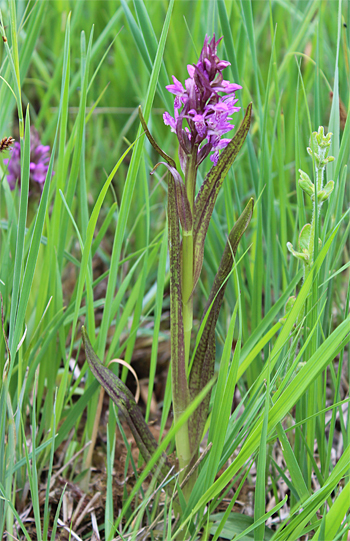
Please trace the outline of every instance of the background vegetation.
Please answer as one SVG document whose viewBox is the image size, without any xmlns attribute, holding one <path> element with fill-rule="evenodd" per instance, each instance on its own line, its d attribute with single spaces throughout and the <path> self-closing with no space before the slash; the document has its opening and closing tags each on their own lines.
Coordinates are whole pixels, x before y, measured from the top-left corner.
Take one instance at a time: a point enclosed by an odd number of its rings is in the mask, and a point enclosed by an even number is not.
<svg viewBox="0 0 350 541">
<path fill-rule="evenodd" d="M 164 89 L 173 75 L 184 82 L 187 64 L 197 61 L 205 34 L 224 36 L 219 55 L 232 63 L 225 77 L 242 85 L 240 120 L 249 102 L 253 102 L 253 123 L 247 141 L 225 181 L 207 236 L 200 298 L 195 298 L 195 317 L 201 313 L 218 266 L 227 235 L 251 195 L 256 201 L 252 222 L 242 241 L 217 328 L 218 391 L 213 396 L 209 440 L 214 444 L 201 464 L 200 476 L 180 522 L 187 538 L 267 539 L 347 539 L 349 528 L 349 352 L 349 213 L 349 84 L 350 6 L 347 2 L 323 1 L 225 2 L 221 0 L 168 3 L 164 1 L 0 2 L 5 40 L 0 52 L 0 136 L 23 137 L 23 115 L 39 131 L 43 144 L 51 145 L 54 175 L 39 199 L 23 190 L 9 191 L 4 164 L 1 168 L 0 203 L 0 284 L 3 334 L 0 344 L 0 532 L 8 538 L 46 539 L 85 538 L 106 539 L 139 534 L 172 538 L 171 502 L 155 491 L 155 477 L 142 484 L 151 468 L 140 464 L 113 407 L 104 398 L 86 365 L 79 327 L 83 321 L 99 358 L 133 360 L 141 378 L 149 378 L 142 387 L 146 420 L 156 419 L 157 437 L 168 434 L 163 447 L 172 446 L 176 427 L 171 428 L 170 391 L 165 372 L 169 357 L 168 263 L 166 257 L 166 184 L 161 174 L 148 176 L 158 159 L 139 127 L 137 108 L 141 103 L 151 131 L 169 155 L 176 156 L 176 138 L 163 123 L 161 113 L 172 110 L 172 98 Z M 323 242 L 312 277 L 301 286 L 302 271 L 285 246 L 289 240 L 295 247 L 301 227 L 310 219 L 311 209 L 297 183 L 300 168 L 312 175 L 312 161 L 306 151 L 311 133 L 321 125 L 333 133 L 331 153 L 336 159 L 327 167 L 327 178 L 335 181 L 335 191 L 322 209 L 318 232 Z M 300 337 L 300 354 L 291 368 L 287 361 L 291 338 Z M 298 292 L 298 305 L 286 323 L 281 322 L 288 297 Z M 310 293 L 304 328 L 294 328 L 298 311 Z M 159 406 L 155 409 L 151 400 L 154 389 Z M 94 425 L 100 407 L 102 412 L 100 426 Z M 203 177 L 210 166 L 205 162 L 201 167 Z"/>
</svg>

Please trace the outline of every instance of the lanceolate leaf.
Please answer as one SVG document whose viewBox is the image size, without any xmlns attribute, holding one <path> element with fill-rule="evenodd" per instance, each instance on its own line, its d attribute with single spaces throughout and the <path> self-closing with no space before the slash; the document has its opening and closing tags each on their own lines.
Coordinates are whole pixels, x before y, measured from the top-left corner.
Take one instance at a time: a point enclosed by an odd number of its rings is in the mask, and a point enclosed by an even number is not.
<svg viewBox="0 0 350 541">
<path fill-rule="evenodd" d="M 182 309 L 181 280 L 180 253 L 180 228 L 177 210 L 175 181 L 169 172 L 168 177 L 168 214 L 170 275 L 170 309 L 171 331 L 171 358 L 173 403 L 175 420 L 176 423 L 177 417 L 187 408 L 189 396 L 185 363 L 184 342 L 184 333 Z"/>
<path fill-rule="evenodd" d="M 135 401 L 134 397 L 130 391 L 126 386 L 112 371 L 105 367 L 95 353 L 92 347 L 84 327 L 82 327 L 82 333 L 85 350 L 89 366 L 94 375 L 113 401 L 122 412 L 128 424 L 143 457 L 146 462 L 148 462 L 157 449 L 158 445 L 143 417 L 142 413 Z M 164 462 L 161 471 L 165 477 L 169 472 L 171 467 L 167 462 L 165 454 L 163 458 Z"/>
<path fill-rule="evenodd" d="M 251 198 L 246 207 L 230 232 L 223 254 L 203 315 L 201 324 L 206 317 L 203 331 L 198 345 L 196 351 L 190 376 L 189 386 L 191 401 L 195 398 L 200 391 L 208 382 L 213 377 L 215 360 L 215 328 L 223 298 L 227 282 L 227 278 L 232 269 L 233 257 L 236 253 L 241 238 L 249 223 L 252 216 L 254 203 Z M 210 397 L 206 397 L 191 419 L 190 431 L 192 448 L 196 448 L 202 433 L 206 419 L 208 410 Z"/>
<path fill-rule="evenodd" d="M 192 215 L 190 206 L 187 195 L 185 186 L 179 173 L 176 168 L 176 164 L 174 160 L 161 149 L 149 131 L 147 125 L 143 116 L 141 106 L 139 106 L 139 117 L 143 128 L 148 139 L 153 147 L 167 162 L 159 162 L 166 166 L 170 172 L 174 180 L 176 201 L 178 213 L 184 233 L 192 229 Z M 153 170 L 161 164 L 157 164 Z"/>
<path fill-rule="evenodd" d="M 194 228 L 198 229 L 202 218 L 201 218 L 206 207 L 211 193 L 216 191 L 215 186 L 219 185 L 218 190 L 221 186 L 223 181 L 237 156 L 239 151 L 242 147 L 249 130 L 251 119 L 252 103 L 250 103 L 247 108 L 245 116 L 237 132 L 225 149 L 222 152 L 219 157 L 217 165 L 213 166 L 212 167 L 206 177 L 196 197 L 195 205 L 196 211 Z"/>
<path fill-rule="evenodd" d="M 248 133 L 250 125 L 252 105 L 251 102 L 248 107 L 244 118 L 237 132 L 226 148 L 222 152 L 219 158 L 217 165 L 212 167 L 205 179 L 197 196 L 195 201 L 194 218 L 194 260 L 195 264 L 194 279 L 194 288 L 198 280 L 203 265 L 204 249 L 204 242 L 217 197 L 224 180 L 238 153 L 242 146 Z"/>
<path fill-rule="evenodd" d="M 195 398 L 202 388 L 202 384 L 211 380 L 214 375 L 214 370 L 216 349 L 215 338 L 215 328 L 219 313 L 219 306 L 214 304 L 207 320 L 199 343 L 197 347 L 192 369 L 190 375 L 189 389 L 191 401 Z M 210 399 L 210 392 L 206 396 L 192 416 L 190 420 L 190 427 L 191 449 L 198 450 L 205 424 L 209 407 Z M 221 305 L 223 294 L 219 299 Z M 193 457 L 194 461 L 197 456 Z"/>
<path fill-rule="evenodd" d="M 159 154 L 159 155 L 163 157 L 169 165 L 176 169 L 176 164 L 174 160 L 162 150 L 153 137 L 149 131 L 145 120 L 142 113 L 142 109 L 140 105 L 139 108 L 139 116 L 141 124 L 149 141 L 153 147 Z"/>
<path fill-rule="evenodd" d="M 216 274 L 212 288 L 204 311 L 204 317 L 212 302 L 216 297 L 219 291 L 226 287 L 225 281 L 232 269 L 233 257 L 236 253 L 240 241 L 244 233 L 248 226 L 251 219 L 254 207 L 254 200 L 251 198 L 232 229 L 229 235 L 218 270 Z"/>
</svg>

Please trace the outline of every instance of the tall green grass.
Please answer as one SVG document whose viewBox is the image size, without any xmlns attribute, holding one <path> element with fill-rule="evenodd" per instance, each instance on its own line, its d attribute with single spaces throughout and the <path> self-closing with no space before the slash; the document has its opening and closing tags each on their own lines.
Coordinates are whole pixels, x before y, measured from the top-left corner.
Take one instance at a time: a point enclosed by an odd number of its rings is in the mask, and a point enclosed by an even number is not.
<svg viewBox="0 0 350 541">
<path fill-rule="evenodd" d="M 130 488 L 125 488 L 122 509 L 118 509 L 113 488 L 113 460 L 116 448 L 117 413 L 110 403 L 107 427 L 99 429 L 106 446 L 106 505 L 99 523 L 101 539 L 135 538 L 141 527 L 162 531 L 162 539 L 207 537 L 243 539 L 347 539 L 349 528 L 349 409 L 342 379 L 349 371 L 349 188 L 350 121 L 339 123 L 339 99 L 349 113 L 350 9 L 346 2 L 257 2 L 245 1 L 143 2 L 39 2 L 33 5 L 11 1 L 1 5 L 6 42 L 0 53 L 0 138 L 11 135 L 22 142 L 22 191 L 9 192 L 5 167 L 1 165 L 0 206 L 0 291 L 3 299 L 2 336 L 0 343 L 0 535 L 31 538 L 29 525 L 21 519 L 22 501 L 28 483 L 37 538 L 46 540 L 49 529 L 59 528 L 60 508 L 69 487 L 61 487 L 60 504 L 54 508 L 48 493 L 60 452 L 65 451 L 62 467 L 78 452 L 82 452 L 65 475 L 88 490 L 92 463 L 89 442 L 96 437 L 95 419 L 99 401 L 98 385 L 88 370 L 81 344 L 80 325 L 83 321 L 99 358 L 131 361 L 137 338 L 152 330 L 152 357 L 149 378 L 149 398 L 154 384 L 161 321 L 168 308 L 168 264 L 166 258 L 166 184 L 161 176 L 148 176 L 157 159 L 138 124 L 136 109 L 140 103 L 152 132 L 168 154 L 176 157 L 175 138 L 163 124 L 161 113 L 172 108 L 170 96 L 164 89 L 172 74 L 184 81 L 187 63 L 196 62 L 205 34 L 224 35 L 221 57 L 232 62 L 226 77 L 244 86 L 239 96 L 242 114 L 251 100 L 254 114 L 249 136 L 219 195 L 207 236 L 199 296 L 195 300 L 195 319 L 202 313 L 230 229 L 252 195 L 256 202 L 252 223 L 240 246 L 217 327 L 217 376 L 204 446 L 212 443 L 200 465 L 198 479 L 179 522 L 171 529 L 172 499 L 167 496 L 163 506 L 153 505 L 155 485 L 145 494 L 142 485 L 153 465 L 147 463 Z M 323 206 L 318 229 L 323 242 L 312 273 L 302 284 L 302 271 L 286 249 L 287 240 L 296 245 L 300 228 L 310 219 L 311 209 L 298 184 L 298 168 L 312 172 L 312 161 L 306 152 L 310 135 L 320 124 L 333 133 L 332 162 L 327 169 L 327 180 L 334 179 L 335 191 Z M 51 166 L 40 202 L 29 195 L 29 127 L 32 123 L 52 150 Z M 244 518 L 231 511 L 245 483 L 255 483 L 253 516 Z M 170 382 L 168 378 L 160 423 L 163 432 L 170 410 Z M 159 454 L 173 445 L 179 422 L 161 440 Z M 305 299 L 311 298 L 303 330 L 294 326 Z M 292 340 L 301 340 L 296 360 L 288 367 L 288 353 Z M 281 321 L 288 297 L 297 293 L 297 300 L 287 319 Z M 40 504 L 38 481 L 47 483 L 44 506 Z M 334 437 L 342 438 L 341 453 L 335 454 Z M 278 490 L 282 481 L 287 485 L 287 500 Z M 200 169 L 199 184 L 209 168 L 205 162 Z M 226 512 L 217 512 L 226 493 Z M 102 262 L 103 274 L 96 272 L 96 262 Z M 196 404 L 179 421 L 185 422 Z M 273 493 L 276 502 L 267 511 Z"/>
</svg>

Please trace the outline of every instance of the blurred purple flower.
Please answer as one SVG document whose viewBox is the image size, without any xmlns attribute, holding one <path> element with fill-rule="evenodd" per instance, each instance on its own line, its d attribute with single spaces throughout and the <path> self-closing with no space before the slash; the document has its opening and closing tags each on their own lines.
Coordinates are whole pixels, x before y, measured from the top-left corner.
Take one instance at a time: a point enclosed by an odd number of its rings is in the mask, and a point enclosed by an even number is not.
<svg viewBox="0 0 350 541">
<path fill-rule="evenodd" d="M 166 111 L 163 116 L 164 123 L 170 126 L 172 131 L 177 134 L 180 143 L 179 152 L 181 167 L 184 173 L 188 157 L 196 146 L 197 152 L 196 167 L 212 152 L 210 159 L 216 166 L 220 150 L 226 147 L 231 139 L 221 139 L 222 136 L 233 129 L 231 115 L 241 108 L 235 106 L 238 100 L 235 96 L 235 91 L 242 88 L 241 86 L 223 79 L 222 70 L 231 64 L 227 61 L 220 60 L 217 55 L 217 46 L 222 38 L 215 42 L 215 33 L 210 43 L 207 35 L 197 64 L 186 66 L 190 77 L 185 82 L 185 87 L 173 76 L 173 84 L 166 87 L 168 91 L 175 95 L 174 108 L 174 118 Z M 188 127 L 183 128 L 183 122 L 186 118 Z M 225 94 L 220 96 L 219 92 Z M 203 143 L 206 138 L 207 142 Z"/>
<path fill-rule="evenodd" d="M 35 192 L 42 191 L 48 169 L 48 166 L 50 158 L 49 154 L 50 146 L 45 146 L 41 144 L 39 134 L 33 126 L 31 127 L 30 146 L 30 160 L 29 187 L 30 193 L 34 191 Z M 4 160 L 4 164 L 8 166 L 7 180 L 11 190 L 14 190 L 17 183 L 20 189 L 21 183 L 21 151 L 19 142 L 15 142 L 14 147 L 10 150 L 11 154 L 10 158 Z"/>
</svg>

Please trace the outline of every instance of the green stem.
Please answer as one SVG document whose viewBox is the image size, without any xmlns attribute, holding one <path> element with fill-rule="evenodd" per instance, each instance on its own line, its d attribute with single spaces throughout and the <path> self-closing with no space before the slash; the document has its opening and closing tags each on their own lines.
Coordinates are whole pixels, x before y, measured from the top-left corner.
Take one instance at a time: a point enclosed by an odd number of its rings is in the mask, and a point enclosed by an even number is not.
<svg viewBox="0 0 350 541">
<path fill-rule="evenodd" d="M 322 204 L 318 200 L 318 195 L 323 187 L 323 179 L 325 167 L 316 163 L 316 177 L 311 226 L 309 246 L 309 263 L 305 269 L 305 280 L 313 265 L 315 258 L 315 243 L 318 243 L 319 231 L 319 217 Z M 307 423 L 306 432 L 306 440 L 309 448 L 312 448 L 315 436 L 315 422 L 312 418 L 312 414 L 315 409 L 315 396 L 317 383 L 316 380 L 308 393 L 307 402 L 307 414 L 309 419 Z M 306 327 L 312 328 L 315 321 L 314 312 L 312 309 L 313 299 L 313 293 L 311 289 L 305 301 L 306 313 L 310 313 L 306 320 Z M 311 459 L 308 455 L 307 460 L 307 486 L 309 490 L 311 486 L 311 478 L 312 466 Z M 306 358 L 310 358 L 316 350 L 316 345 L 314 341 L 308 344 L 306 352 Z M 319 147 L 318 152 L 322 160 L 325 156 L 326 150 Z"/>
<path fill-rule="evenodd" d="M 175 437 L 176 448 L 179 461 L 179 469 L 182 470 L 179 476 L 180 484 L 187 474 L 186 468 L 190 462 L 192 455 L 190 445 L 188 425 L 187 421 L 178 431 Z M 174 414 L 174 418 L 175 424 L 180 416 Z M 187 499 L 185 494 L 186 486 L 185 484 L 184 491 L 186 501 Z"/>
<path fill-rule="evenodd" d="M 184 335 L 185 357 L 186 372 L 188 376 L 188 367 L 190 352 L 191 333 L 193 322 L 193 300 L 192 296 L 194 280 L 193 240 L 193 226 L 191 230 L 183 234 L 182 245 L 182 295 L 183 315 Z M 186 171 L 185 180 L 186 191 L 193 217 L 196 177 L 196 168 L 197 146 L 195 145 L 192 153 L 189 157 Z"/>
<path fill-rule="evenodd" d="M 316 164 L 316 178 L 315 199 L 313 202 L 313 212 L 311 224 L 311 230 L 309 246 L 309 258 L 310 256 L 308 271 L 312 265 L 314 261 L 315 244 L 318 240 L 315 237 L 315 224 L 318 219 L 322 203 L 318 203 L 318 193 L 322 190 L 323 186 L 323 178 L 324 174 L 325 166 L 318 167 Z M 326 149 L 319 148 L 318 151 L 322 159 L 325 157 Z M 305 279 L 307 276 L 305 273 Z"/>
</svg>

